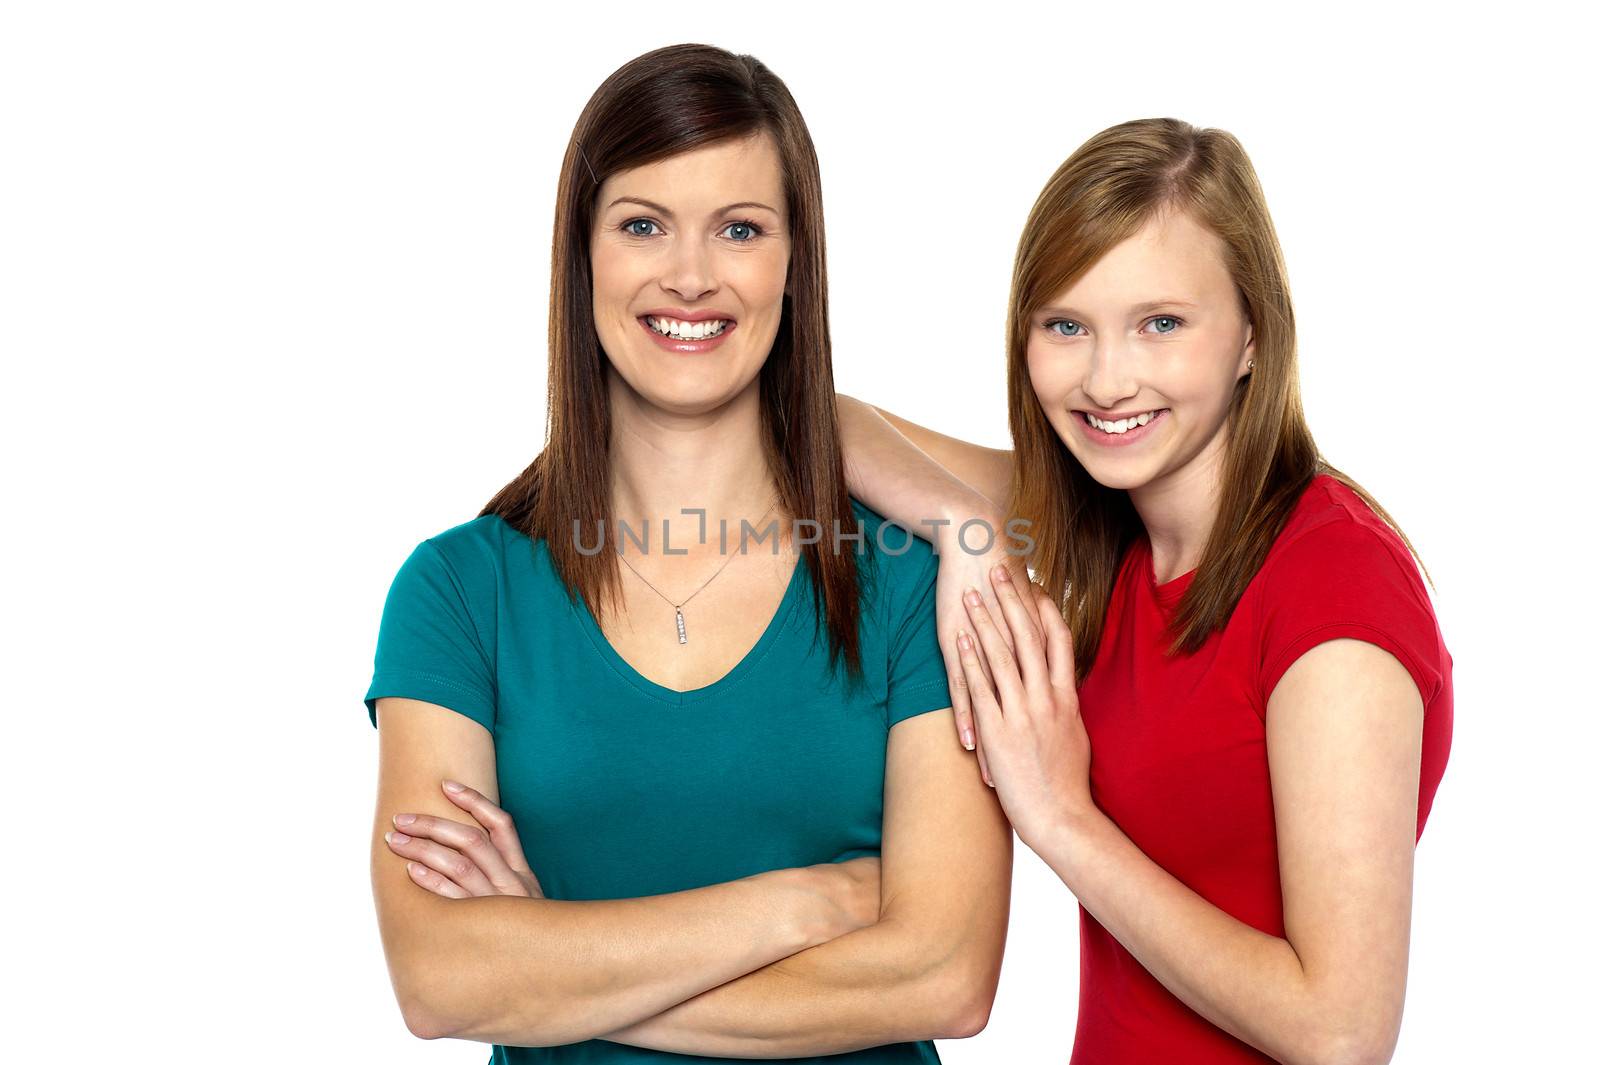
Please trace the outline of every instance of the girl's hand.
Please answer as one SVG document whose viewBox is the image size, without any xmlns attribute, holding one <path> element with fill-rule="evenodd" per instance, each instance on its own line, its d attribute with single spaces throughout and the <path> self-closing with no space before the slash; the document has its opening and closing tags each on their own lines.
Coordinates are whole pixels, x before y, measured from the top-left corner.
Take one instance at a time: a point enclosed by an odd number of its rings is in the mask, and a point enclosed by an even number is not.
<svg viewBox="0 0 1600 1065">
<path fill-rule="evenodd" d="M 936 590 L 936 621 L 939 641 L 946 664 L 956 727 L 963 746 L 976 751 L 979 767 L 986 783 L 993 784 L 980 724 L 974 717 L 971 695 L 962 665 L 962 657 L 957 642 L 957 631 L 970 625 L 962 594 L 967 587 L 976 587 L 989 604 L 997 608 L 999 603 L 989 577 L 995 566 L 1004 566 L 1018 584 L 1031 583 L 1023 557 L 1008 553 L 1004 519 L 994 513 L 955 515 L 949 524 L 941 527 L 938 543 L 939 567 Z M 975 524 L 962 541 L 960 530 L 964 521 L 983 519 L 993 532 L 993 543 L 983 553 L 974 553 L 965 545 L 980 546 L 988 534 Z M 994 625 L 1008 648 L 1014 643 L 1010 628 L 1000 615 Z M 1023 605 L 1034 624 L 1038 624 L 1037 610 L 1031 600 Z"/>
<path fill-rule="evenodd" d="M 544 898 L 540 884 L 526 862 L 511 816 L 474 789 L 445 780 L 442 788 L 449 799 L 472 816 L 485 829 L 426 814 L 399 814 L 394 818 L 395 830 L 385 835 L 394 854 L 409 859 L 406 866 L 416 884 L 448 899 L 495 895 Z"/>
<path fill-rule="evenodd" d="M 1002 610 L 1016 638 L 1015 654 L 1002 638 L 996 624 L 974 589 L 968 591 L 965 604 L 972 626 L 960 634 L 961 660 L 986 746 L 989 766 L 1001 804 L 1023 843 L 1032 844 L 1053 827 L 1096 811 L 1089 786 L 1090 746 L 1079 712 L 1070 630 L 1060 612 L 1041 587 L 1030 582 L 1019 585 L 999 566 L 993 574 Z M 1032 616 L 1024 606 L 1024 596 L 1035 605 Z M 1033 625 L 1035 615 L 1043 620 L 1043 630 Z"/>
</svg>

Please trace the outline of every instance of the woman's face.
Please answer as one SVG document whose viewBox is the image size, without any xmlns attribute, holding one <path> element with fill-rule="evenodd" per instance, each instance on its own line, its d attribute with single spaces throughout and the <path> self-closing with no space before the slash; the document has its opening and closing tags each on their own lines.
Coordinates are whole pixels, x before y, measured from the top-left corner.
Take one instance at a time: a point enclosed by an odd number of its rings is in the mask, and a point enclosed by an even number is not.
<svg viewBox="0 0 1600 1065">
<path fill-rule="evenodd" d="M 1160 212 L 1142 230 L 1111 249 L 1082 276 L 1029 319 L 1026 355 L 1031 383 L 1052 426 L 1070 452 L 1099 484 L 1131 491 L 1162 487 L 1219 465 L 1226 448 L 1226 421 L 1230 399 L 1254 352 L 1253 332 L 1223 258 L 1224 246 L 1219 236 L 1183 212 Z M 1090 417 L 1106 421 L 1097 428 Z"/>
<path fill-rule="evenodd" d="M 699 414 L 727 403 L 752 383 L 769 353 L 781 320 L 790 251 L 780 158 L 771 136 L 765 133 L 749 138 L 718 143 L 609 176 L 598 190 L 596 220 L 590 245 L 593 280 L 593 310 L 602 349 L 624 384 L 646 402 L 677 414 Z"/>
</svg>

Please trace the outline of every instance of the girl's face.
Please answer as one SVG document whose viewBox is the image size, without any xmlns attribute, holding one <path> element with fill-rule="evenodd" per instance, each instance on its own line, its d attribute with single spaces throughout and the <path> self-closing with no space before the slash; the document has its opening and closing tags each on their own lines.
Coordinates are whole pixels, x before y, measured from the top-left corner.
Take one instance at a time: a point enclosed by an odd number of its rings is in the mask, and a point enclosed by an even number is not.
<svg viewBox="0 0 1600 1065">
<path fill-rule="evenodd" d="M 1223 258 L 1224 244 L 1216 234 L 1181 211 L 1161 212 L 1136 234 L 1111 249 L 1082 276 L 1029 319 L 1026 355 L 1031 384 L 1049 421 L 1070 452 L 1100 485 L 1128 490 L 1158 489 L 1210 467 L 1218 469 L 1226 447 L 1226 421 L 1230 399 L 1254 352 L 1253 332 Z"/>
<path fill-rule="evenodd" d="M 770 135 L 713 144 L 609 176 L 598 190 L 596 219 L 590 242 L 594 315 L 600 342 L 613 369 L 633 392 L 652 405 L 677 414 L 698 414 L 729 402 L 753 381 L 769 353 L 781 320 L 790 248 L 779 154 Z"/>
</svg>

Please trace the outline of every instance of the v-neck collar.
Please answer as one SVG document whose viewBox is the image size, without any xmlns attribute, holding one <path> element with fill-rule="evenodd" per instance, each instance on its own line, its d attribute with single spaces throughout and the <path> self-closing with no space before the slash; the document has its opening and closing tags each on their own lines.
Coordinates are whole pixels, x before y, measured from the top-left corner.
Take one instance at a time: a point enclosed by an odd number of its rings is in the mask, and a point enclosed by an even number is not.
<svg viewBox="0 0 1600 1065">
<path fill-rule="evenodd" d="M 797 558 L 782 599 L 756 644 L 723 676 L 704 686 L 682 691 L 667 687 L 644 676 L 617 652 L 605 635 L 581 593 L 567 600 L 576 622 L 586 634 L 597 652 L 619 677 L 645 695 L 663 702 L 679 705 L 701 701 L 723 693 L 742 681 L 772 649 L 786 628 L 793 613 L 801 584 L 806 578 L 806 562 L 803 554 Z"/>
</svg>

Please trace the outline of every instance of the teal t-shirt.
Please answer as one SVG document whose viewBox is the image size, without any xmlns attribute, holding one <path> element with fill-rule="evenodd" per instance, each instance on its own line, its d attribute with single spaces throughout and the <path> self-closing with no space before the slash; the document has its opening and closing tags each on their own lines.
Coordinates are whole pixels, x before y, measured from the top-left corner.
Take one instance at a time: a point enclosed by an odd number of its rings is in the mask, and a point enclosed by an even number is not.
<svg viewBox="0 0 1600 1065">
<path fill-rule="evenodd" d="M 584 900 L 650 896 L 726 882 L 765 871 L 880 854 L 887 733 L 900 720 L 952 705 L 933 610 L 938 559 L 929 545 L 852 499 L 864 533 L 859 545 L 841 540 L 860 559 L 862 684 L 849 684 L 843 659 L 828 668 L 826 627 L 812 600 L 808 567 L 802 555 L 775 615 L 755 646 L 726 676 L 705 687 L 681 693 L 643 678 L 612 648 L 582 598 L 570 601 L 542 539 L 532 540 L 495 515 L 481 516 L 421 542 L 400 567 L 383 606 L 373 677 L 364 699 L 374 726 L 378 697 L 399 696 L 437 703 L 478 721 L 493 735 L 501 806 L 512 816 L 531 868 L 550 899 Z M 723 1063 L 734 1059 L 662 1052 L 598 1040 L 547 1048 L 495 1046 L 491 1063 Z M 775 1060 L 838 1063 L 938 1062 L 933 1042 L 922 1040 L 827 1056 Z M 746 550 L 770 550 L 770 540 Z"/>
</svg>

